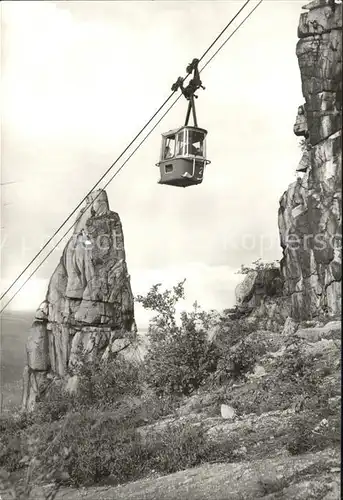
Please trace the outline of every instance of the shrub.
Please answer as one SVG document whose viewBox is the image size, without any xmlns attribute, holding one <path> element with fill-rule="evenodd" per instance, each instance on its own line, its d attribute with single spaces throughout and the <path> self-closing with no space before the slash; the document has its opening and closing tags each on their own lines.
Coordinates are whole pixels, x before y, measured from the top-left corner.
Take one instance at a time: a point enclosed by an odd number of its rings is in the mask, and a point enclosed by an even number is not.
<svg viewBox="0 0 343 500">
<path fill-rule="evenodd" d="M 123 398 L 127 396 L 135 396 L 140 394 L 142 390 L 140 368 L 136 363 L 117 357 L 108 362 L 104 362 L 100 360 L 90 363 L 83 363 L 79 368 L 77 374 L 79 378 L 79 385 L 75 394 L 70 394 L 60 385 L 56 383 L 51 385 L 43 400 L 37 402 L 35 412 L 36 420 L 43 422 L 52 422 L 60 419 L 71 411 L 78 411 L 83 408 L 100 408 L 104 409 L 110 407 Z"/>
<path fill-rule="evenodd" d="M 242 264 L 240 269 L 235 273 L 238 274 L 243 274 L 243 275 L 247 274 L 252 271 L 262 271 L 272 269 L 279 269 L 280 265 L 280 261 L 278 260 L 274 261 L 270 263 L 263 262 L 261 258 L 260 258 L 255 261 L 253 261 L 251 266 L 246 266 Z"/>
<path fill-rule="evenodd" d="M 307 411 L 302 414 L 295 416 L 292 423 L 292 432 L 288 439 L 286 446 L 288 451 L 293 455 L 296 455 L 311 452 L 316 452 L 324 449 L 328 447 L 338 447 L 340 444 L 340 428 L 341 424 L 339 415 L 328 419 L 321 419 L 320 412 L 309 412 Z"/>
<path fill-rule="evenodd" d="M 210 373 L 215 370 L 217 362 L 217 354 L 213 345 L 208 342 L 206 334 L 203 330 L 197 330 L 194 324 L 185 319 L 181 328 L 169 333 L 166 337 L 156 342 L 152 342 L 147 353 L 146 362 L 147 383 L 156 390 L 157 394 L 163 394 L 188 395 L 201 386 L 206 380 Z"/>
<path fill-rule="evenodd" d="M 194 309 L 191 313 L 182 312 L 181 317 L 181 327 L 177 326 L 175 316 L 175 306 L 179 299 L 184 297 L 183 281 L 171 289 L 161 293 L 158 285 L 153 286 L 146 297 L 140 296 L 136 298 L 145 308 L 155 310 L 158 314 L 151 322 L 149 328 L 149 347 L 144 361 L 145 365 L 145 373 L 147 384 L 151 387 L 160 395 L 188 395 L 201 386 L 215 369 L 217 362 L 217 350 L 213 343 L 208 341 L 206 330 L 211 322 L 211 314 L 201 311 L 195 302 Z"/>
<path fill-rule="evenodd" d="M 178 424 L 170 425 L 158 433 L 151 434 L 147 436 L 146 440 L 150 449 L 150 456 L 151 456 L 149 468 L 157 471 L 161 473 L 171 473 L 188 468 L 194 467 L 206 462 L 232 461 L 234 456 L 233 452 L 236 444 L 230 440 L 226 440 L 219 443 L 212 442 L 207 435 L 206 431 L 202 425 L 193 425 L 190 423 Z"/>
<path fill-rule="evenodd" d="M 44 426 L 37 426 L 33 429 L 31 441 L 35 443 L 36 475 L 53 476 L 58 483 L 65 482 L 76 487 L 108 482 L 117 484 L 139 479 L 152 471 L 163 473 L 169 473 L 198 465 L 203 462 L 231 460 L 233 448 L 231 441 L 219 446 L 211 442 L 202 426 L 193 426 L 189 423 L 168 426 L 159 431 L 153 430 L 143 436 L 136 430 L 136 420 L 114 414 L 106 416 L 96 415 L 92 416 L 79 413 L 67 416 L 63 423 L 51 423 Z"/>
<path fill-rule="evenodd" d="M 57 384 L 52 384 L 49 389 L 44 395 L 43 399 L 37 401 L 35 409 L 35 415 L 36 421 L 43 423 L 56 421 L 60 419 L 66 415 L 70 411 L 73 406 L 74 400 L 70 394 L 64 390 L 62 386 Z"/>
<path fill-rule="evenodd" d="M 232 348 L 227 349 L 226 351 L 222 350 L 220 355 L 216 373 L 216 378 L 219 383 L 233 379 L 238 379 L 244 377 L 245 374 L 252 370 L 255 365 L 258 355 L 258 351 L 254 348 L 256 347 L 243 339 L 239 344 Z"/>
<path fill-rule="evenodd" d="M 215 374 L 212 378 L 220 384 L 229 380 L 239 378 L 252 369 L 260 352 L 260 346 L 248 339 L 249 335 L 254 331 L 254 325 L 249 323 L 244 319 L 237 319 L 235 320 L 223 318 L 223 323 L 214 341 L 216 346 L 218 358 L 217 368 Z"/>
<path fill-rule="evenodd" d="M 74 398 L 74 403 L 77 407 L 82 406 L 104 408 L 112 405 L 125 396 L 135 396 L 140 394 L 142 381 L 140 371 L 140 366 L 136 363 L 117 356 L 109 362 L 105 362 L 100 360 L 90 363 L 83 363 L 78 373 L 80 380 L 78 390 Z"/>
<path fill-rule="evenodd" d="M 25 428 L 26 422 L 24 424 L 21 419 L 17 421 L 13 418 L 5 417 L 0 419 L 0 468 L 5 468 L 8 472 L 12 472 L 21 468 L 20 461 L 22 457 L 22 430 Z"/>
<path fill-rule="evenodd" d="M 249 322 L 244 318 L 235 319 L 231 319 L 229 312 L 227 317 L 225 314 L 221 318 L 221 324 L 218 330 L 214 341 L 220 351 L 227 352 L 231 349 L 241 341 L 245 339 L 252 333 L 256 331 L 256 327 L 253 322 Z"/>
<path fill-rule="evenodd" d="M 160 395 L 189 395 L 207 382 L 214 381 L 221 383 L 228 379 L 241 377 L 252 368 L 259 353 L 258 346 L 245 343 L 244 339 L 254 330 L 254 325 L 248 323 L 245 319 L 233 320 L 224 312 L 219 318 L 213 311 L 207 312 L 202 311 L 196 302 L 191 313 L 182 312 L 181 317 L 181 326 L 177 326 L 175 316 L 175 306 L 179 299 L 184 297 L 184 281 L 174 286 L 172 290 L 159 291 L 160 284 L 153 286 L 146 296 L 138 296 L 137 300 L 147 309 L 155 310 L 157 314 L 150 323 L 148 332 L 150 342 L 145 360 L 145 381 Z M 213 340 L 209 342 L 208 333 L 212 326 L 216 326 L 216 334 Z M 257 261 L 256 265 L 261 266 Z"/>
<path fill-rule="evenodd" d="M 327 391 L 327 389 L 325 394 L 321 394 L 320 386 L 323 379 L 326 376 L 330 373 L 330 368 L 325 366 L 321 369 L 315 369 L 316 363 L 316 356 L 307 353 L 303 350 L 299 339 L 297 342 L 294 338 L 294 345 L 287 349 L 276 367 L 276 375 L 279 380 L 283 382 L 287 382 L 292 384 L 294 394 L 305 394 L 313 400 L 319 401 L 331 396 Z"/>
<path fill-rule="evenodd" d="M 195 426 L 188 423 L 168 426 L 161 432 L 152 434 L 146 438 L 149 447 L 151 451 L 151 456 L 150 467 L 154 470 L 164 473 L 171 473 L 198 465 L 208 459 L 208 440 L 202 426 Z"/>
<path fill-rule="evenodd" d="M 139 454 L 139 444 L 136 439 L 135 433 L 131 422 L 123 417 L 94 415 L 90 415 L 86 413 L 73 413 L 64 418 L 63 422 L 56 422 L 43 425 L 38 425 L 31 429 L 31 439 L 35 444 L 36 467 L 39 474 L 53 470 L 68 478 L 67 482 L 75 486 L 92 484 L 97 483 L 111 474 L 121 478 L 130 479 L 135 476 L 135 468 L 140 460 L 134 460 L 133 455 Z M 129 462 L 133 462 L 132 467 Z"/>
<path fill-rule="evenodd" d="M 299 142 L 299 146 L 302 152 L 309 151 L 311 150 L 312 146 L 308 139 L 304 138 L 302 138 Z"/>
</svg>

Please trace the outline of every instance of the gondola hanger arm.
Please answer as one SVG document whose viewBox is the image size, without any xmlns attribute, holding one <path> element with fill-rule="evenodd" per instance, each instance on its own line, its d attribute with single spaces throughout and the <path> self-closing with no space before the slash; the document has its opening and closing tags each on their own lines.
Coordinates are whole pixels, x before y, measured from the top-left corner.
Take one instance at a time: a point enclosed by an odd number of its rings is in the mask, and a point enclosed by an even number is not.
<svg viewBox="0 0 343 500">
<path fill-rule="evenodd" d="M 205 89 L 200 78 L 199 70 L 198 69 L 199 59 L 194 58 L 192 62 L 187 66 L 186 70 L 187 74 L 191 74 L 193 71 L 193 77 L 190 81 L 186 88 L 183 86 L 184 78 L 180 77 L 177 80 L 172 86 L 171 89 L 174 92 L 180 89 L 185 98 L 189 100 L 193 97 L 197 98 L 198 96 L 195 95 L 195 92 L 200 88 Z"/>
</svg>

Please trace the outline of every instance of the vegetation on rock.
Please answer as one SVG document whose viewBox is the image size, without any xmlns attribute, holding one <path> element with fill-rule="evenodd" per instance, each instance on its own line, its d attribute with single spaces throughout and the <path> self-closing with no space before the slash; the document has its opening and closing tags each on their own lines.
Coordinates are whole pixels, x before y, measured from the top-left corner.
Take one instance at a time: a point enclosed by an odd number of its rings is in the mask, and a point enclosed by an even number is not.
<svg viewBox="0 0 343 500">
<path fill-rule="evenodd" d="M 157 284 L 146 295 L 136 298 L 145 308 L 154 310 L 156 314 L 149 327 L 149 347 L 143 363 L 133 362 L 118 353 L 104 362 L 85 363 L 77 369 L 78 387 L 76 393 L 67 393 L 57 383 L 33 412 L 0 419 L 0 482 L 9 489 L 11 484 L 14 499 L 36 498 L 38 484 L 44 497 L 52 500 L 62 486 L 87 486 L 106 483 L 114 485 L 160 474 L 168 474 L 208 462 L 234 462 L 279 454 L 281 449 L 291 457 L 338 447 L 340 428 L 338 409 L 339 349 L 331 338 L 329 324 L 325 326 L 325 341 L 320 340 L 320 332 L 312 335 L 316 341 L 324 342 L 322 349 L 314 349 L 305 341 L 306 333 L 284 335 L 257 329 L 245 317 L 233 320 L 228 313 L 203 312 L 196 302 L 191 313 L 182 312 L 179 321 L 176 315 L 176 303 L 184 296 L 184 281 L 163 292 Z M 220 409 L 224 402 L 231 410 L 234 426 L 220 416 Z M 289 483 L 279 480 L 271 487 L 287 488 Z"/>
</svg>

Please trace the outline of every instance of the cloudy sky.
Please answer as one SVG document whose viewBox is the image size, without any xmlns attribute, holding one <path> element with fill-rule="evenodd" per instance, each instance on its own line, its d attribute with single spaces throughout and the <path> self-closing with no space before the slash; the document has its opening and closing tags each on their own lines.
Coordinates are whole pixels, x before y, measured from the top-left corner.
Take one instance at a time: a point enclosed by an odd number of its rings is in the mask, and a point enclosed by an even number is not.
<svg viewBox="0 0 343 500">
<path fill-rule="evenodd" d="M 1 179 L 2 185 L 1 200 L 2 252 L 1 257 L 2 289 L 15 278 L 170 93 L 170 87 L 192 59 L 200 56 L 244 2 L 240 1 L 100 1 L 1 2 L 2 25 L 2 93 Z M 157 185 L 159 171 L 155 166 L 160 151 L 160 133 L 183 124 L 187 103 L 181 99 L 107 189 L 111 208 L 119 213 L 123 224 L 128 265 L 134 293 L 144 293 L 157 280 L 169 285 L 187 277 L 187 304 L 197 299 L 205 307 L 223 308 L 233 305 L 234 289 L 241 277 L 235 273 L 242 263 L 248 264 L 260 257 L 268 261 L 280 258 L 277 219 L 278 202 L 289 183 L 295 181 L 295 169 L 300 158 L 299 142 L 292 132 L 298 105 L 302 103 L 300 76 L 295 52 L 298 20 L 304 0 L 266 0 L 205 69 L 201 77 L 207 90 L 198 92 L 198 124 L 208 130 L 208 156 L 211 161 L 202 185 L 185 189 Z M 34 309 L 44 297 L 46 283 L 60 257 L 64 245 L 60 245 L 12 303 L 12 309 Z M 257 3 L 252 1 L 246 12 Z M 246 15 L 242 14 L 234 26 Z"/>
</svg>

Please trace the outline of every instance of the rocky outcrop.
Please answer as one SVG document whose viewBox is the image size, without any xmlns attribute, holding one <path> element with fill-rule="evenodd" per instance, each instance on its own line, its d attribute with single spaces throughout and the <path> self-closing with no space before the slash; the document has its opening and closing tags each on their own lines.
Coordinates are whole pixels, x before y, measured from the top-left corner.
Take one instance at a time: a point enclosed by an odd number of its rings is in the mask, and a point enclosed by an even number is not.
<svg viewBox="0 0 343 500">
<path fill-rule="evenodd" d="M 118 214 L 110 210 L 106 193 L 102 191 L 95 191 L 88 198 L 77 220 L 73 234 L 66 246 L 60 261 L 51 278 L 45 300 L 38 308 L 27 345 L 27 365 L 24 371 L 23 409 L 32 409 L 36 400 L 48 386 L 54 378 L 64 379 L 68 388 L 68 380 L 82 363 L 100 358 L 104 360 L 129 346 L 136 333 L 136 327 L 134 317 L 134 302 L 126 262 L 122 226 Z"/>
<path fill-rule="evenodd" d="M 234 320 L 245 316 L 247 322 L 253 324 L 255 328 L 276 331 L 281 331 L 283 327 L 284 323 L 290 312 L 289 307 L 289 301 L 283 297 L 283 279 L 279 267 L 276 266 L 268 268 L 258 268 L 247 273 L 243 281 L 235 288 L 236 303 L 235 308 L 228 310 L 230 319 Z"/>
<path fill-rule="evenodd" d="M 278 267 L 264 269 L 254 270 L 247 273 L 243 281 L 235 288 L 236 303 L 238 306 L 255 307 L 259 306 L 266 297 L 273 297 L 281 294 L 283 287 L 283 280 L 280 271 Z"/>
<path fill-rule="evenodd" d="M 301 14 L 298 32 L 299 40 L 296 49 L 301 75 L 305 104 L 299 107 L 293 133 L 303 137 L 304 152 L 297 170 L 301 176 L 289 187 L 280 200 L 279 219 L 280 240 L 283 251 L 281 267 L 285 283 L 285 295 L 291 298 L 291 315 L 296 319 L 307 319 L 315 316 L 322 311 L 332 315 L 339 314 L 341 310 L 341 232 L 342 210 L 341 201 L 342 193 L 341 189 L 342 115 L 342 5 L 331 0 L 315 0 L 304 7 L 307 12 Z"/>
</svg>

